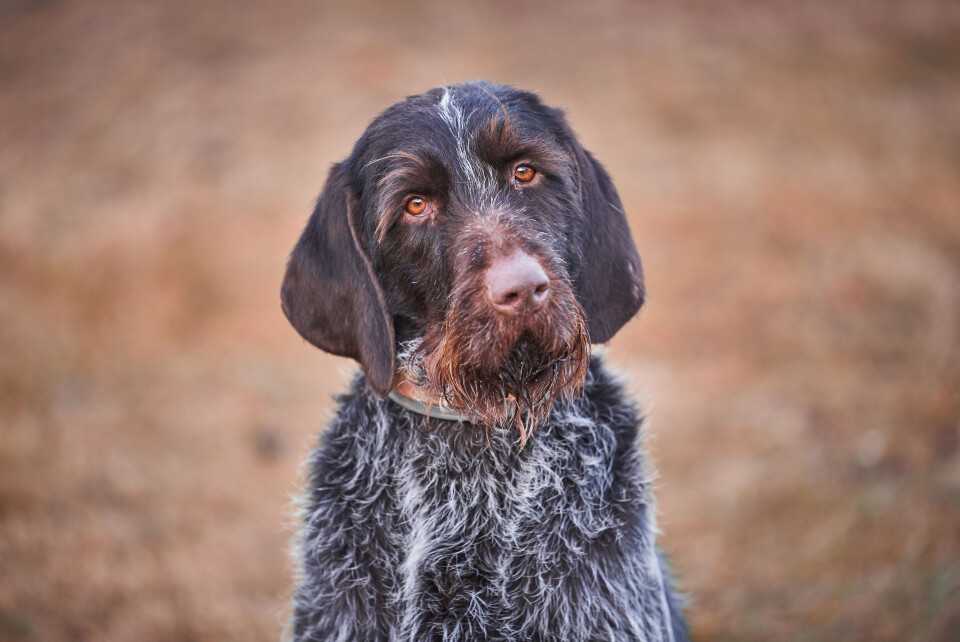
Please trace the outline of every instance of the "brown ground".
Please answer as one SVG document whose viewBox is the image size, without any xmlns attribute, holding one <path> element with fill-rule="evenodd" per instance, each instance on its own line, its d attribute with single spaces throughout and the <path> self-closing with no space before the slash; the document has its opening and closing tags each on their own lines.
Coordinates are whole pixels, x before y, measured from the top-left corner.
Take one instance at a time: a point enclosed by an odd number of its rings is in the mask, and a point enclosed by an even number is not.
<svg viewBox="0 0 960 642">
<path fill-rule="evenodd" d="M 290 590 L 288 495 L 351 364 L 324 356 L 301 341 L 279 313 L 278 288 L 284 263 L 330 163 L 344 157 L 372 114 L 403 96 L 447 82 L 484 77 L 529 88 L 565 108 L 584 142 L 610 169 L 625 201 L 647 271 L 651 298 L 645 312 L 613 341 L 607 353 L 652 407 L 651 450 L 661 474 L 658 493 L 664 540 L 692 602 L 690 617 L 698 640 L 956 640 L 960 629 L 960 4 L 949 0 L 834 2 L 478 2 L 455 7 L 445 2 L 100 2 L 0 0 L 0 640 L 270 640 L 279 637 Z"/>
</svg>

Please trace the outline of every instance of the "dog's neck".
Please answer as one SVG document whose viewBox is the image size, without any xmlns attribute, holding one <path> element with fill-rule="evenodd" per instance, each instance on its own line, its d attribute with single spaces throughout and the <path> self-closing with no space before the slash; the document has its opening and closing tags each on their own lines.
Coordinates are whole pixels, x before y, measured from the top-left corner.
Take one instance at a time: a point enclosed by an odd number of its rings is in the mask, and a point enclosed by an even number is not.
<svg viewBox="0 0 960 642">
<path fill-rule="evenodd" d="M 431 396 L 406 378 L 402 373 L 398 373 L 395 378 L 393 386 L 388 396 L 391 400 L 406 409 L 433 419 L 475 423 L 476 417 L 470 412 L 450 407 L 439 397 Z"/>
</svg>

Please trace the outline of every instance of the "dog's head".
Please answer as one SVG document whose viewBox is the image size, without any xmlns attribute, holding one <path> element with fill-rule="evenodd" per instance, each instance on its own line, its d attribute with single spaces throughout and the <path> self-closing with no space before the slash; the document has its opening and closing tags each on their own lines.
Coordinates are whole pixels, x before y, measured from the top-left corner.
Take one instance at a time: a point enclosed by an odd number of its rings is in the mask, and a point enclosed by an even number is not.
<svg viewBox="0 0 960 642">
<path fill-rule="evenodd" d="M 644 298 L 643 270 L 616 190 L 603 168 L 581 147 L 560 111 L 544 106 L 534 94 L 501 85 L 477 82 L 436 89 L 400 102 L 376 117 L 356 144 L 350 157 L 333 167 L 314 212 L 292 254 L 282 288 L 283 310 L 296 330 L 317 348 L 361 362 L 372 390 L 385 395 L 394 383 L 398 346 L 409 346 L 399 364 L 423 386 L 455 407 L 469 408 L 489 424 L 505 419 L 504 400 L 512 397 L 535 423 L 547 413 L 557 397 L 574 393 L 583 383 L 591 344 L 606 342 L 639 310 Z"/>
</svg>

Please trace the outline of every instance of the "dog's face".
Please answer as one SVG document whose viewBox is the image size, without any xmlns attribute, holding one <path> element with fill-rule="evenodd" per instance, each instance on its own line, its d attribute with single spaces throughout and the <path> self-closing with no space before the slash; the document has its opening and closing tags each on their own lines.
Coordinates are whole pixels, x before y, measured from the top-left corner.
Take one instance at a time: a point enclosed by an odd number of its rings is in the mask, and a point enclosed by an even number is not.
<svg viewBox="0 0 960 642">
<path fill-rule="evenodd" d="M 505 419 L 506 398 L 516 401 L 532 426 L 548 412 L 557 397 L 575 393 L 585 376 L 590 344 L 607 341 L 642 305 L 644 294 L 641 266 L 616 192 L 606 173 L 579 144 L 559 111 L 544 106 L 534 94 L 487 83 L 467 83 L 408 98 L 377 116 L 357 143 L 350 157 L 333 168 L 315 211 L 291 257 L 282 292 L 284 312 L 301 335 L 319 348 L 360 361 L 374 390 L 385 395 L 394 381 L 398 347 L 405 347 L 400 364 L 419 385 L 456 407 L 468 408 L 489 425 Z"/>
</svg>

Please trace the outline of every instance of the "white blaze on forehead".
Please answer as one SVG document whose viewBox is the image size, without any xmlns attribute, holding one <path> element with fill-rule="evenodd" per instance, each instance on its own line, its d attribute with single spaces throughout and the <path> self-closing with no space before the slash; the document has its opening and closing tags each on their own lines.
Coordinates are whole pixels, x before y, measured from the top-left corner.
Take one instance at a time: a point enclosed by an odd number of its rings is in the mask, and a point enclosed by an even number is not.
<svg viewBox="0 0 960 642">
<path fill-rule="evenodd" d="M 493 187 L 494 182 L 491 168 L 480 162 L 472 147 L 472 141 L 467 129 L 467 119 L 460 104 L 456 100 L 455 91 L 446 86 L 436 108 L 441 118 L 448 126 L 455 141 L 456 147 L 456 155 L 465 179 L 469 182 L 469 195 L 473 198 L 475 206 L 479 207 L 485 205 L 491 198 L 494 192 Z"/>
</svg>

